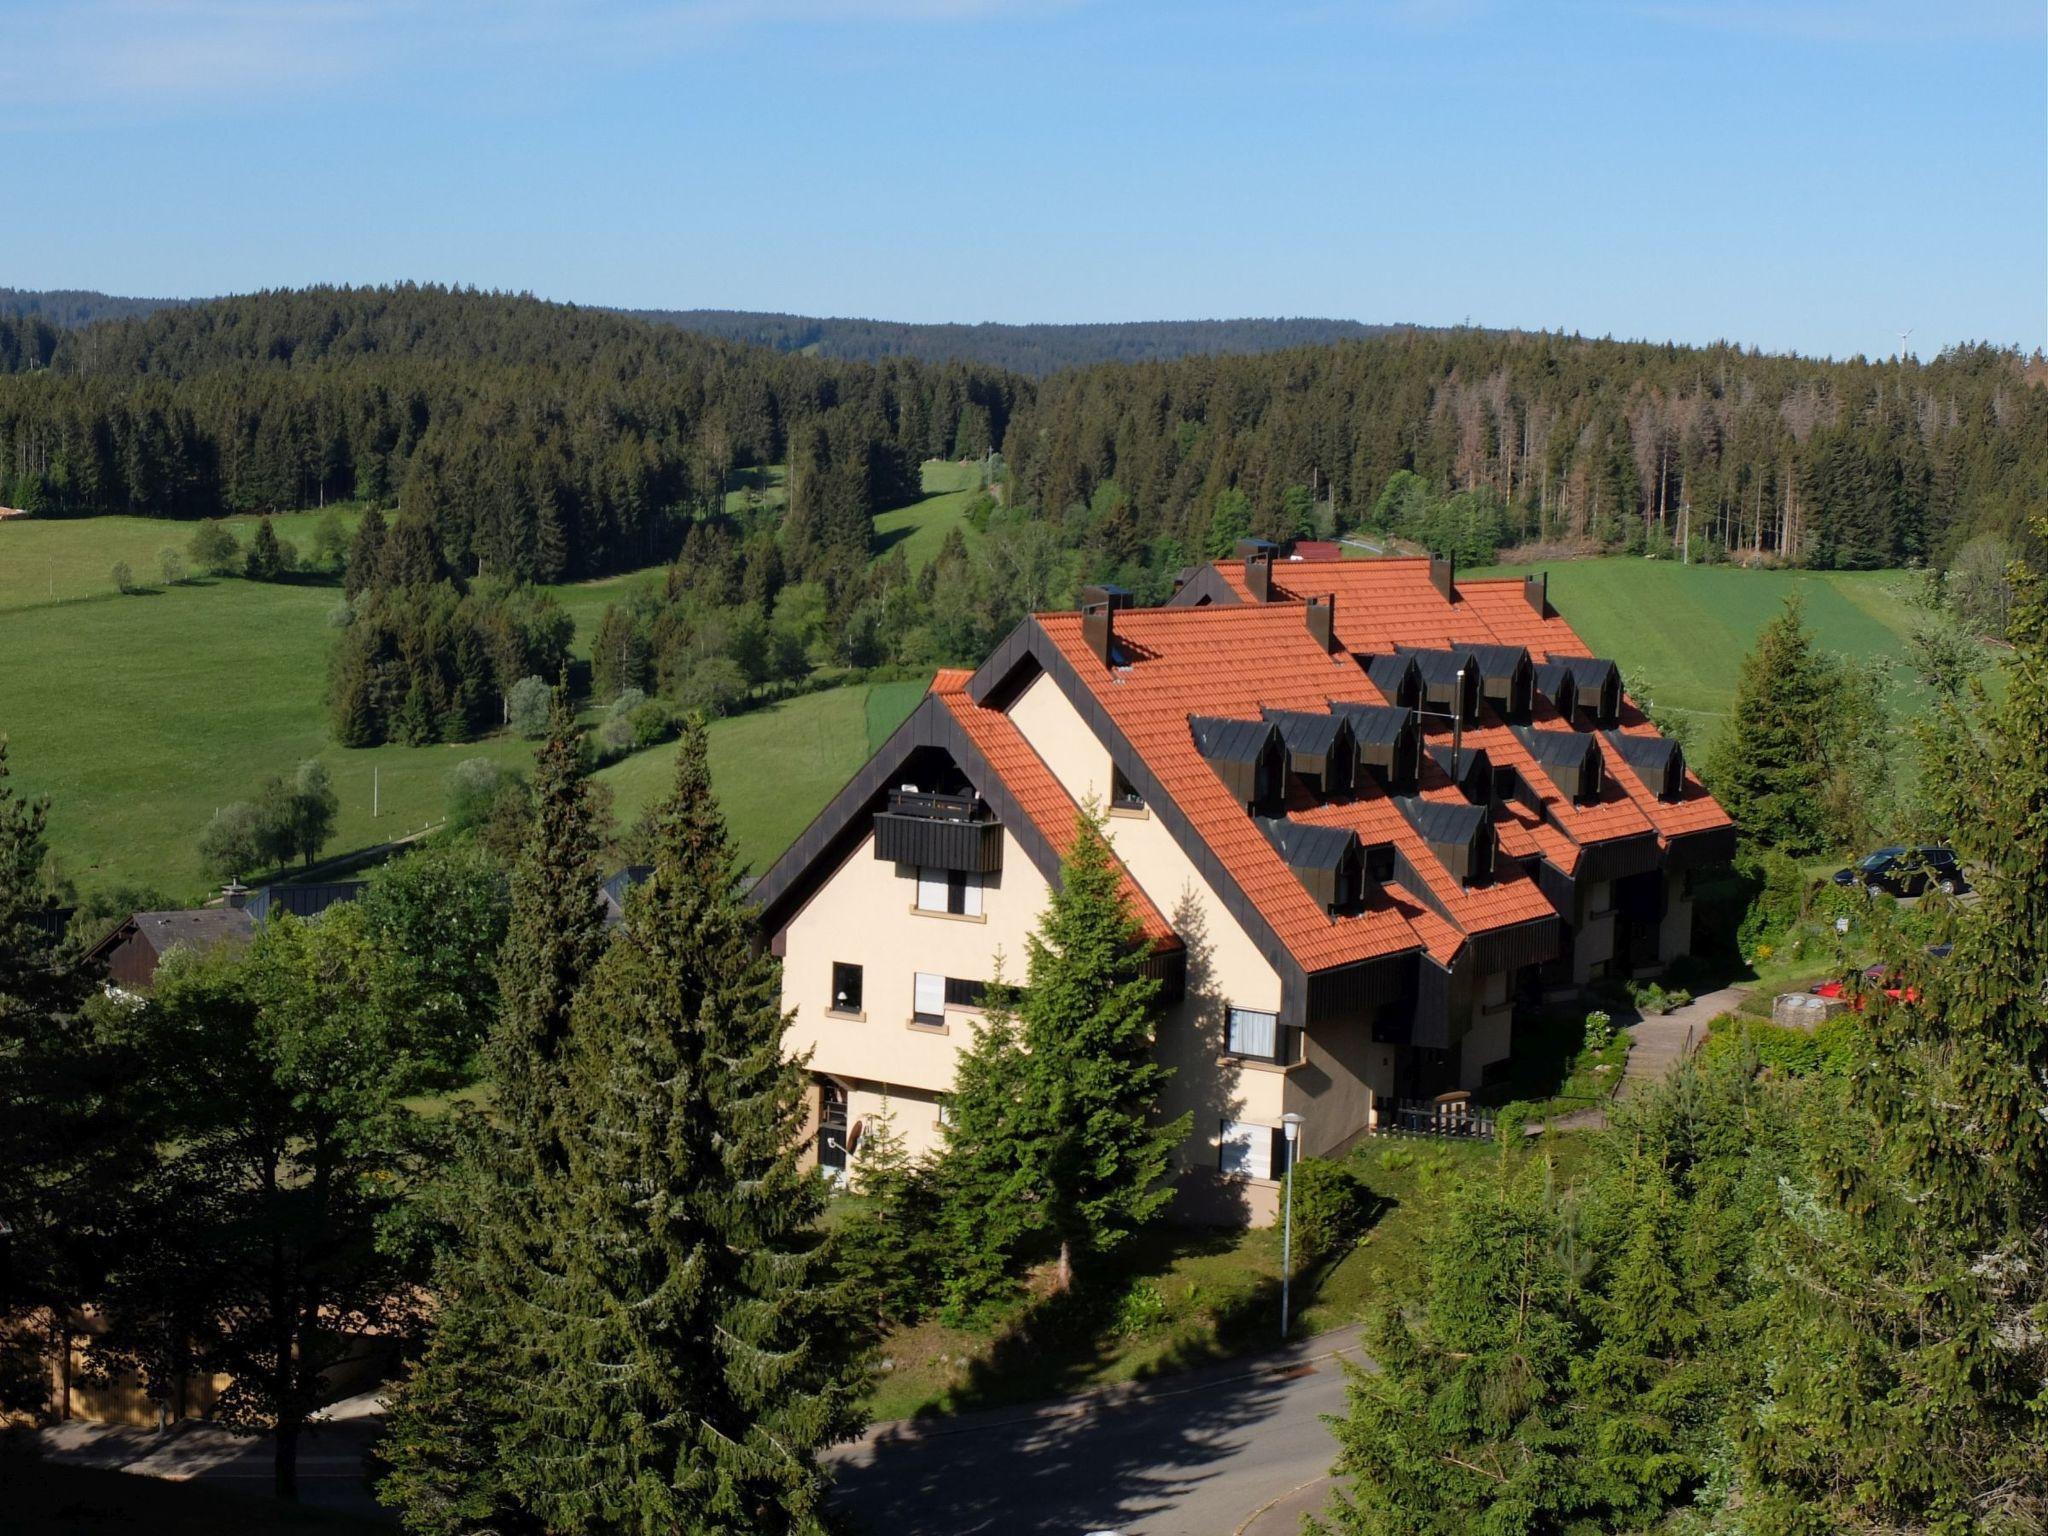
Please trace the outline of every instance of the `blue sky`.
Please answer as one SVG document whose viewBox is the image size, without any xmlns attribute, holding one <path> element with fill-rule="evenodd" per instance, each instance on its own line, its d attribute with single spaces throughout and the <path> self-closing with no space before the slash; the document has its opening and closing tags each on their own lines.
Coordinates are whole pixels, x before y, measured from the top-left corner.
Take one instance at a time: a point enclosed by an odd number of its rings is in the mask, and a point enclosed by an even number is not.
<svg viewBox="0 0 2048 1536">
<path fill-rule="evenodd" d="M 623 306 L 751 308 L 917 320 L 1093 320 L 1281 314 L 1514 325 L 1872 356 L 1972 339 L 2048 345 L 2048 46 L 2041 0 L 1281 0 L 1259 4 L 1054 0 L 0 0 L 0 285 L 184 295 L 323 281 L 443 280 Z"/>
</svg>

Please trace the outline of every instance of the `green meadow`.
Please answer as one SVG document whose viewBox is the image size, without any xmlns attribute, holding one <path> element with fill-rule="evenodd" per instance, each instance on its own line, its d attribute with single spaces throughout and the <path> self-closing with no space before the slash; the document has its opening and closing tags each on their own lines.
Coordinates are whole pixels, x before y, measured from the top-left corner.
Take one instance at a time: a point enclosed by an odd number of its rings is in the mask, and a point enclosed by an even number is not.
<svg viewBox="0 0 2048 1536">
<path fill-rule="evenodd" d="M 1911 634 L 1921 615 L 1906 595 L 1915 574 L 1906 571 L 1834 572 L 1741 569 L 1619 557 L 1548 564 L 1549 598 L 1593 651 L 1618 661 L 1632 692 L 1693 720 L 1697 747 L 1704 749 L 1731 708 L 1741 662 L 1761 627 L 1780 611 L 1788 595 L 1799 595 L 1807 623 L 1823 650 L 1895 663 L 1891 701 L 1901 713 L 1919 710 L 1927 697 L 1908 667 Z M 1465 573 L 1474 576 L 1524 574 L 1523 567 Z"/>
<path fill-rule="evenodd" d="M 932 460 L 922 465 L 922 485 L 926 495 L 916 503 L 881 514 L 874 519 L 877 554 L 884 556 L 901 546 L 912 569 L 920 569 L 936 558 L 948 535 L 956 526 L 970 542 L 977 531 L 965 519 L 965 511 L 980 492 L 979 464 Z"/>
</svg>

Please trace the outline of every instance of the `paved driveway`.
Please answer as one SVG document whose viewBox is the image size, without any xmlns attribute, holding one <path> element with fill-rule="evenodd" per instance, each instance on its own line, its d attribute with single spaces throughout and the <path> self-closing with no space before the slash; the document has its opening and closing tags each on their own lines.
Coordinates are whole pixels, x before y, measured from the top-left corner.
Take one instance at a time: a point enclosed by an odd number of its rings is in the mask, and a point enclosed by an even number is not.
<svg viewBox="0 0 2048 1536">
<path fill-rule="evenodd" d="M 1285 1354 L 1175 1377 L 1154 1387 L 1081 1398 L 1028 1410 L 878 1427 L 859 1443 L 839 1450 L 835 1503 L 875 1536 L 972 1536 L 976 1533 L 1045 1533 L 1064 1536 L 1111 1530 L 1126 1536 L 1217 1536 L 1297 1530 L 1300 1510 L 1321 1505 L 1321 1486 L 1336 1450 L 1322 1416 L 1343 1410 L 1345 1376 L 1339 1356 L 1358 1357 L 1357 1329 L 1343 1329 L 1297 1345 Z"/>
</svg>

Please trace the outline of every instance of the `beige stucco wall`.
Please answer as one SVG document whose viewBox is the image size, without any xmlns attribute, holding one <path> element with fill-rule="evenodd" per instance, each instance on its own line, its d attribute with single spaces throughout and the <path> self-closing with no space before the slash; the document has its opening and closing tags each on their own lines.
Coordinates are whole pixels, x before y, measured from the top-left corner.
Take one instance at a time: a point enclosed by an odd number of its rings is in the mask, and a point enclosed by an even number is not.
<svg viewBox="0 0 2048 1536">
<path fill-rule="evenodd" d="M 934 1097 L 951 1089 L 956 1055 L 971 1042 L 975 1011 L 947 1008 L 944 1027 L 934 1029 L 912 1023 L 914 975 L 920 971 L 966 980 L 993 980 L 998 952 L 1010 979 L 1022 980 L 1025 939 L 1045 905 L 1049 886 L 1012 836 L 1005 832 L 1003 869 L 985 880 L 981 919 L 917 912 L 915 869 L 874 857 L 872 830 L 787 925 L 783 962 L 782 1005 L 795 1014 L 785 1040 L 790 1053 L 812 1053 L 811 1069 L 849 1085 L 871 1085 L 876 1098 L 884 1090 Z M 863 966 L 863 1017 L 851 1017 L 828 1011 L 834 962 Z M 915 1140 L 907 1113 L 898 1119 L 908 1143 Z"/>
<path fill-rule="evenodd" d="M 1290 1110 L 1305 1115 L 1304 1146 L 1309 1156 L 1326 1151 L 1366 1126 L 1372 1092 L 1392 1089 L 1391 1058 L 1382 1047 L 1374 1059 L 1363 1027 L 1310 1035 L 1302 1064 L 1285 1070 L 1259 1063 L 1236 1063 L 1222 1055 L 1229 1006 L 1278 1011 L 1281 1000 L 1280 978 L 1273 962 L 1231 913 L 1160 819 L 1149 813 L 1111 812 L 1108 824 L 1112 843 L 1136 880 L 1189 946 L 1187 998 L 1161 1022 L 1160 1055 L 1176 1072 L 1161 1105 L 1167 1115 L 1191 1112 L 1194 1126 L 1181 1160 L 1189 1214 L 1205 1219 L 1269 1222 L 1277 1215 L 1277 1183 L 1254 1180 L 1224 1184 L 1218 1172 L 1218 1135 L 1223 1119 L 1273 1126 Z M 1050 677 L 1041 676 L 1024 690 L 1008 714 L 1075 800 L 1106 801 L 1111 777 L 1111 753 Z"/>
</svg>

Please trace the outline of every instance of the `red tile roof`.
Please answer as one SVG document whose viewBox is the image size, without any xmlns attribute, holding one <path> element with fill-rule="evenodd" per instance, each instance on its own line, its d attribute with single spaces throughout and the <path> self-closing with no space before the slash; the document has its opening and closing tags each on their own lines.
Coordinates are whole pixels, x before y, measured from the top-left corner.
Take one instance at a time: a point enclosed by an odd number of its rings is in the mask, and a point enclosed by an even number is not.
<svg viewBox="0 0 2048 1536">
<path fill-rule="evenodd" d="M 1123 611 L 1116 615 L 1116 646 L 1129 665 L 1108 669 L 1085 643 L 1078 614 L 1042 615 L 1037 621 L 1204 841 L 1299 963 L 1312 972 L 1426 947 L 1441 957 L 1458 947 L 1450 924 L 1415 924 L 1398 890 L 1375 893 L 1364 913 L 1333 917 L 1312 897 L 1196 748 L 1188 723 L 1191 714 L 1257 720 L 1263 707 L 1325 712 L 1332 698 L 1384 704 L 1383 697 L 1348 653 L 1327 654 L 1309 634 L 1299 608 L 1284 604 Z M 1511 865 L 1493 885 L 1466 890 L 1442 868 L 1390 798 L 1369 782 L 1354 799 L 1321 804 L 1295 814 L 1303 822 L 1351 827 L 1368 843 L 1391 843 L 1402 850 L 1430 886 L 1409 896 L 1434 898 L 1467 934 L 1555 916 L 1533 881 Z"/>
<path fill-rule="evenodd" d="M 1540 616 L 1528 600 L 1521 577 L 1455 579 L 1456 603 L 1447 600 L 1431 581 L 1426 557 L 1353 560 L 1309 569 L 1283 562 L 1275 564 L 1271 605 L 1335 594 L 1337 635 L 1348 649 L 1383 654 L 1397 645 L 1432 647 L 1468 644 L 1522 645 L 1535 661 L 1594 654 L 1554 610 Z M 1564 819 L 1572 838 L 1581 844 L 1639 832 L 1645 820 L 1666 844 L 1671 838 L 1727 829 L 1732 823 L 1693 773 L 1688 772 L 1684 797 L 1674 802 L 1661 801 L 1614 752 L 1604 754 L 1610 778 L 1641 820 L 1630 827 L 1618 813 L 1599 814 L 1618 797 L 1604 794 L 1601 807 L 1572 808 Z M 1245 605 L 1252 602 L 1241 559 L 1217 563 L 1215 570 Z M 1624 731 L 1655 734 L 1654 728 L 1631 703 L 1624 703 Z M 1535 721 L 1539 728 L 1571 729 L 1543 705 Z M 1509 748 L 1488 755 L 1507 762 Z M 1503 830 L 1503 849 L 1514 835 Z M 1572 865 L 1552 859 L 1568 872 Z"/>
<path fill-rule="evenodd" d="M 1050 846 L 1063 856 L 1074 841 L 1079 807 L 1006 714 L 975 705 L 965 690 L 972 672 L 962 669 L 941 669 L 935 676 L 929 692 L 940 698 Z M 1133 915 L 1143 936 L 1163 945 L 1178 946 L 1181 942 L 1154 902 L 1142 890 L 1119 859 L 1121 881 Z"/>
</svg>

